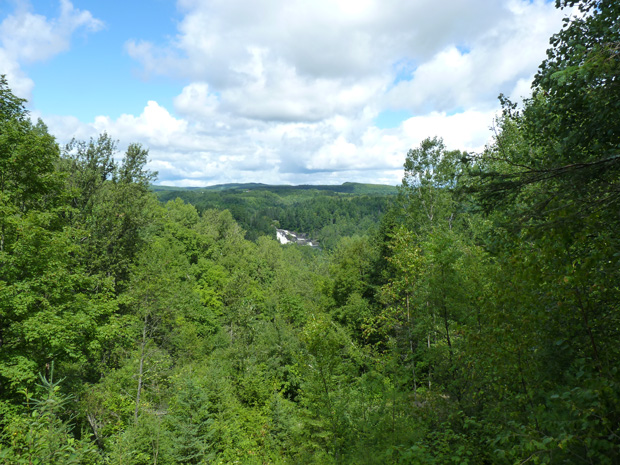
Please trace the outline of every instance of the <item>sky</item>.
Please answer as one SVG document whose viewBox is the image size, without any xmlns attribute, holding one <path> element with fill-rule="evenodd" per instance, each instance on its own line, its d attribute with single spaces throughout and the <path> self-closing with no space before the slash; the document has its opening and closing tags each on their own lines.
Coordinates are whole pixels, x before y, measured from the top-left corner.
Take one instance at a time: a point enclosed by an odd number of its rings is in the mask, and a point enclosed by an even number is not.
<svg viewBox="0 0 620 465">
<path fill-rule="evenodd" d="M 202 186 L 235 182 L 259 182 L 271 184 L 338 184 L 349 181 L 399 185 L 407 151 L 428 137 L 441 136 L 449 149 L 479 152 L 491 140 L 493 120 L 499 109 L 498 96 L 501 92 L 516 101 L 529 95 L 532 79 L 549 46 L 549 37 L 560 30 L 566 11 L 555 10 L 554 2 L 539 0 L 174 0 L 0 0 L 0 74 L 5 74 L 13 93 L 27 99 L 32 118 L 41 118 L 61 145 L 74 138 L 88 140 L 106 132 L 119 143 L 119 160 L 126 145 L 137 142 L 150 149 L 148 169 L 159 172 L 157 184 L 179 186 Z"/>
</svg>

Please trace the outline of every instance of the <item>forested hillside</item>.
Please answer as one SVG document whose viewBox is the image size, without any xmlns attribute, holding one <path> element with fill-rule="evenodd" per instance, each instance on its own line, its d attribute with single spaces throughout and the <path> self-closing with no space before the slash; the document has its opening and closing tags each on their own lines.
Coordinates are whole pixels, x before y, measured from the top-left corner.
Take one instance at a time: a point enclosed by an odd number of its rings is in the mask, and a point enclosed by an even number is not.
<svg viewBox="0 0 620 465">
<path fill-rule="evenodd" d="M 447 148 L 441 139 L 430 137 L 406 154 L 402 187 L 390 205 L 383 197 L 318 194 L 297 204 L 282 195 L 260 190 L 241 198 L 258 206 L 277 203 L 280 225 L 320 234 L 312 222 L 326 211 L 377 211 L 378 226 L 366 234 L 344 228 L 334 233 L 328 250 L 281 244 L 263 234 L 250 238 L 233 216 L 235 194 L 217 198 L 201 192 L 196 199 L 160 201 L 150 188 L 156 176 L 147 170 L 148 149 L 132 143 L 121 157 L 109 135 L 60 147 L 42 122 L 34 123 L 3 77 L 0 83 L 0 464 L 490 464 L 616 464 L 620 462 L 620 127 L 620 5 L 617 1 L 579 1 L 582 14 L 564 24 L 536 75 L 532 96 L 519 107 L 502 96 L 503 114 L 495 122 L 496 136 L 483 153 L 473 154 Z"/>
<path fill-rule="evenodd" d="M 196 190 L 163 190 L 158 186 L 154 187 L 160 200 L 164 202 L 178 198 L 196 207 L 199 213 L 209 209 L 228 210 L 246 232 L 246 239 L 255 240 L 262 235 L 276 238 L 276 228 L 280 228 L 302 232 L 319 241 L 322 247 L 333 248 L 343 236 L 365 235 L 372 229 L 377 227 L 382 216 L 393 204 L 397 188 L 392 186 L 368 185 L 353 183 L 346 183 L 340 186 L 277 186 L 257 185 L 225 186 Z"/>
</svg>

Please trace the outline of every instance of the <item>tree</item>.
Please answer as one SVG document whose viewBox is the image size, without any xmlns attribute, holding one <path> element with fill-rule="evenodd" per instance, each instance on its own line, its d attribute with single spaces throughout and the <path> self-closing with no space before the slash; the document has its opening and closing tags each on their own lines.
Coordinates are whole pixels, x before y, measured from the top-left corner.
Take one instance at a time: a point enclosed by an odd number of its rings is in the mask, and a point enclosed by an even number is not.
<svg viewBox="0 0 620 465">
<path fill-rule="evenodd" d="M 195 292 L 188 264 L 180 246 L 172 240 L 156 237 L 151 240 L 148 247 L 143 249 L 134 264 L 132 276 L 126 298 L 135 315 L 138 351 L 137 383 L 135 401 L 134 418 L 137 422 L 141 409 L 143 392 L 149 378 L 157 379 L 163 375 L 155 369 L 149 370 L 149 360 L 155 354 L 157 358 L 166 358 L 175 350 L 176 336 L 185 329 L 181 323 L 199 315 L 200 307 L 198 296 Z M 192 349 L 189 347 L 179 347 L 179 349 Z M 165 362 L 160 366 L 165 367 Z"/>
<path fill-rule="evenodd" d="M 29 409 L 25 414 L 12 417 L 3 433 L 10 446 L 4 449 L 0 443 L 0 464 L 6 465 L 44 463 L 66 465 L 89 463 L 93 464 L 100 463 L 101 458 L 87 438 L 76 440 L 71 433 L 73 427 L 63 418 L 73 397 L 62 393 L 61 388 L 62 381 L 53 381 L 53 364 L 47 378 L 39 374 L 40 382 L 38 386 L 41 398 L 35 398 L 32 393 L 25 389 L 26 403 Z"/>
<path fill-rule="evenodd" d="M 531 98 L 525 101 L 522 109 L 502 98 L 504 108 L 494 143 L 479 157 L 471 157 L 472 187 L 494 224 L 486 242 L 501 268 L 497 283 L 510 276 L 510 286 L 499 292 L 496 304 L 485 309 L 486 317 L 493 322 L 493 340 L 501 334 L 504 357 L 493 351 L 494 364 L 484 370 L 521 383 L 505 383 L 512 394 L 497 393 L 497 404 L 514 412 L 515 421 L 504 433 L 497 431 L 496 442 L 502 443 L 506 461 L 536 456 L 555 464 L 564 461 L 614 463 L 620 453 L 614 443 L 620 427 L 617 401 L 620 383 L 614 364 L 620 353 L 616 332 L 619 306 L 618 274 L 620 175 L 619 77 L 620 56 L 618 52 L 620 7 L 617 2 L 604 0 L 556 1 L 557 7 L 578 7 L 580 13 L 566 20 L 562 30 L 552 37 L 550 49 L 536 76 Z M 591 413 L 577 417 L 571 413 L 577 410 Z M 512 339 L 510 333 L 523 335 Z"/>
<path fill-rule="evenodd" d="M 74 227 L 84 230 L 83 260 L 90 272 L 102 274 L 113 279 L 118 294 L 122 291 L 128 280 L 130 263 L 142 245 L 141 232 L 148 222 L 149 210 L 153 210 L 154 199 L 149 190 L 150 184 L 157 174 L 145 169 L 149 152 L 138 144 L 130 144 L 120 165 L 114 158 L 117 152 L 117 143 L 104 133 L 96 140 L 91 139 L 89 142 L 73 141 L 66 146 L 61 161 L 61 169 L 68 175 L 72 196 L 71 205 L 76 209 L 70 218 Z"/>
<path fill-rule="evenodd" d="M 114 304 L 99 298 L 107 295 L 108 283 L 88 274 L 80 262 L 79 232 L 66 223 L 71 212 L 63 176 L 56 168 L 59 162 L 59 148 L 41 121 L 34 126 L 26 116 L 23 101 L 13 97 L 3 78 L 0 85 L 2 116 L 0 123 L 0 397 L 3 409 L 13 403 L 13 408 L 18 408 L 17 391 L 32 387 L 38 373 L 55 360 L 58 371 L 63 374 L 80 373 L 89 378 L 96 372 L 101 346 L 101 325 L 115 308 Z"/>
<path fill-rule="evenodd" d="M 409 150 L 404 166 L 405 170 L 400 194 L 409 223 L 418 231 L 426 231 L 445 224 L 451 229 L 455 220 L 456 208 L 454 193 L 461 171 L 460 159 L 464 156 L 460 151 L 447 151 L 442 139 L 436 137 L 424 139 L 418 148 Z"/>
<path fill-rule="evenodd" d="M 482 201 L 510 203 L 519 194 L 529 195 L 528 207 L 523 214 L 540 222 L 558 221 L 556 213 L 560 208 L 574 218 L 616 208 L 620 199 L 620 108 L 617 103 L 620 99 L 620 32 L 617 26 L 620 15 L 620 5 L 615 0 L 556 0 L 556 6 L 560 8 L 578 6 L 579 14 L 571 18 L 565 18 L 562 30 L 551 38 L 551 47 L 534 80 L 532 97 L 525 101 L 523 110 L 518 111 L 516 105 L 500 95 L 505 113 L 499 123 L 499 134 L 495 148 L 484 155 L 473 171 L 484 183 Z M 515 151 L 503 133 L 508 131 L 521 137 L 520 147 Z"/>
</svg>

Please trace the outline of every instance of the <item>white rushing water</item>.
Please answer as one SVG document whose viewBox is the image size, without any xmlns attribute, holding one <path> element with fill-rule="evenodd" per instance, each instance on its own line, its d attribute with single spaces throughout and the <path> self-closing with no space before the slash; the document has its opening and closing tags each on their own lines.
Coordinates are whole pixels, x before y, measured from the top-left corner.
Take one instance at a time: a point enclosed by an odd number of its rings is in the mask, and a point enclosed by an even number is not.
<svg viewBox="0 0 620 465">
<path fill-rule="evenodd" d="M 301 245 L 305 245 L 313 247 L 319 247 L 318 242 L 307 239 L 304 234 L 296 233 L 292 231 L 281 229 L 276 229 L 277 239 L 282 244 L 295 243 Z"/>
<path fill-rule="evenodd" d="M 276 231 L 278 241 L 282 244 L 286 244 L 290 242 L 287 238 L 286 235 L 286 230 L 281 230 L 277 229 L 277 233 Z"/>
</svg>

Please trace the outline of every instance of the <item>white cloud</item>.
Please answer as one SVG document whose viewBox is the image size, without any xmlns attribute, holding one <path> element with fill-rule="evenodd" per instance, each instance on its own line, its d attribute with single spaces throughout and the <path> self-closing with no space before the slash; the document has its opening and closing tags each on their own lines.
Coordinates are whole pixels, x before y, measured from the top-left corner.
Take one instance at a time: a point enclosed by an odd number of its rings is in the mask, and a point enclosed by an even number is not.
<svg viewBox="0 0 620 465">
<path fill-rule="evenodd" d="M 178 34 L 163 46 L 137 40 L 127 42 L 127 52 L 142 64 L 146 72 L 179 76 L 208 84 L 212 91 L 220 93 L 222 108 L 234 114 L 255 119 L 282 121 L 301 120 L 312 121 L 331 117 L 335 112 L 351 114 L 362 110 L 369 101 L 380 99 L 384 91 L 395 78 L 397 62 L 427 61 L 453 43 L 469 43 L 501 21 L 510 21 L 515 14 L 499 0 L 447 1 L 440 10 L 431 0 L 367 0 L 353 2 L 349 0 L 317 0 L 310 2 L 303 0 L 252 2 L 248 0 L 182 0 L 178 5 L 186 13 L 178 28 Z"/>
<path fill-rule="evenodd" d="M 129 137 L 138 139 L 148 145 L 156 148 L 173 146 L 178 138 L 183 136 L 186 132 L 187 128 L 187 121 L 176 119 L 164 108 L 154 101 L 149 101 L 142 114 L 137 117 L 126 114 L 121 115 L 117 120 L 113 121 L 108 117 L 104 116 L 97 117 L 93 125 L 99 132 L 108 132 L 112 134 L 118 134 L 119 137 L 125 140 Z"/>
<path fill-rule="evenodd" d="M 170 109 L 151 99 L 140 115 L 123 115 L 116 119 L 101 116 L 88 124 L 69 118 L 46 118 L 51 130 L 63 141 L 75 134 L 91 136 L 103 131 L 124 142 L 137 141 L 150 147 L 151 167 L 160 172 L 160 181 L 166 184 L 191 185 L 249 181 L 272 183 L 338 183 L 350 180 L 399 184 L 406 152 L 427 137 L 442 136 L 450 149 L 480 151 L 489 140 L 499 92 L 518 98 L 528 94 L 532 76 L 545 53 L 550 35 L 560 29 L 563 14 L 543 0 L 445 0 L 440 7 L 432 0 L 268 0 L 178 0 L 178 7 L 184 15 L 175 36 L 160 44 L 137 39 L 126 42 L 127 53 L 140 63 L 147 75 L 165 75 L 185 82 Z M 377 116 L 389 109 L 406 109 L 412 116 L 393 129 L 377 128 Z"/>
<path fill-rule="evenodd" d="M 165 48 L 157 48 L 146 42 L 129 42 L 130 52 L 155 72 L 177 72 L 193 78 L 208 76 L 209 81 L 218 81 L 217 77 L 226 76 L 225 82 L 230 83 L 235 67 L 251 58 L 248 50 L 255 48 L 269 49 L 274 56 L 294 66 L 301 76 L 336 77 L 381 73 L 394 62 L 394 57 L 428 57 L 455 40 L 466 40 L 494 24 L 507 15 L 502 1 L 474 0 L 466 2 L 459 0 L 445 1 L 440 9 L 432 0 L 366 0 L 362 1 L 340 0 L 316 0 L 312 2 L 301 0 L 252 2 L 247 0 L 230 0 L 226 2 L 207 0 L 181 0 L 178 5 L 187 13 L 179 25 L 179 33 Z M 184 67 L 174 68 L 167 66 L 175 59 L 185 63 Z"/>
<path fill-rule="evenodd" d="M 183 115 L 214 116 L 214 107 L 229 117 L 269 122 L 320 122 L 341 114 L 351 118 L 364 118 L 369 112 L 377 114 L 384 108 L 407 109 L 420 116 L 432 111 L 454 113 L 469 109 L 488 110 L 496 107 L 498 93 L 521 92 L 544 55 L 549 36 L 558 29 L 563 14 L 545 1 L 509 0 L 448 0 L 439 8 L 430 0 L 337 0 L 301 0 L 254 2 L 247 0 L 179 0 L 178 5 L 185 15 L 178 25 L 178 34 L 162 46 L 142 41 L 128 41 L 128 53 L 142 64 L 147 73 L 181 76 L 195 81 L 177 98 L 176 107 Z M 198 83 L 207 85 L 210 101 L 200 108 L 195 102 L 189 102 L 185 93 L 192 91 L 195 97 Z M 408 77 L 407 69 L 414 70 Z"/>
<path fill-rule="evenodd" d="M 71 37 L 76 30 L 83 28 L 89 31 L 97 31 L 103 27 L 103 23 L 92 16 L 90 12 L 76 9 L 69 0 L 60 0 L 60 13 L 57 18 L 49 19 L 44 16 L 33 13 L 29 1 L 17 1 L 17 7 L 13 14 L 7 15 L 0 24 L 0 68 L 7 78 L 15 94 L 25 98 L 29 98 L 34 84 L 25 74 L 21 68 L 22 64 L 38 62 L 47 60 L 60 53 L 69 49 Z"/>
<path fill-rule="evenodd" d="M 179 113 L 200 120 L 210 119 L 215 116 L 218 109 L 218 97 L 209 91 L 209 84 L 201 82 L 196 82 L 184 87 L 181 94 L 175 98 L 174 103 L 175 110 Z"/>
<path fill-rule="evenodd" d="M 9 55 L 4 49 L 0 47 L 0 72 L 5 75 L 14 94 L 23 98 L 28 98 L 34 86 L 34 82 L 29 78 L 26 75 L 20 67 L 18 62 Z"/>
<path fill-rule="evenodd" d="M 469 111 L 451 116 L 435 112 L 428 115 L 410 118 L 394 129 L 380 129 L 358 119 L 339 116 L 316 122 L 285 122 L 256 125 L 235 124 L 224 128 L 202 123 L 196 120 L 175 117 L 156 102 L 150 101 L 139 116 L 123 115 L 114 120 L 103 116 L 97 117 L 93 123 L 85 124 L 71 117 L 44 118 L 52 132 L 63 142 L 74 136 L 84 139 L 106 132 L 123 143 L 121 149 L 129 142 L 139 142 L 150 148 L 150 169 L 158 171 L 160 182 L 171 185 L 190 185 L 195 186 L 225 182 L 308 183 L 340 183 L 352 180 L 398 184 L 402 175 L 402 167 L 407 150 L 416 146 L 426 137 L 438 136 L 443 137 L 448 147 L 466 150 L 481 150 L 491 135 L 489 128 L 495 112 Z"/>
<path fill-rule="evenodd" d="M 549 38 L 558 28 L 562 14 L 550 4 L 542 2 L 529 3 L 513 0 L 507 3 L 507 9 L 510 14 L 471 40 L 465 50 L 460 51 L 455 44 L 450 44 L 431 59 L 421 64 L 413 73 L 411 80 L 401 81 L 388 92 L 385 99 L 391 107 L 409 109 L 417 113 L 423 113 L 431 110 L 448 112 L 464 108 L 487 108 L 496 105 L 496 98 L 500 92 L 510 95 L 515 86 L 520 94 L 529 85 L 533 72 L 544 58 Z"/>
<path fill-rule="evenodd" d="M 414 117 L 402 122 L 402 133 L 408 140 L 412 142 L 411 146 L 417 146 L 424 138 L 437 136 L 442 137 L 448 148 L 474 152 L 480 152 L 491 137 L 490 128 L 497 113 L 496 110 L 481 111 L 469 110 L 464 112 L 451 115 L 445 113 L 433 112 L 427 115 Z"/>
</svg>

